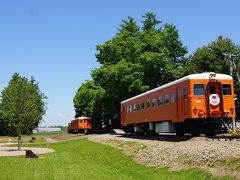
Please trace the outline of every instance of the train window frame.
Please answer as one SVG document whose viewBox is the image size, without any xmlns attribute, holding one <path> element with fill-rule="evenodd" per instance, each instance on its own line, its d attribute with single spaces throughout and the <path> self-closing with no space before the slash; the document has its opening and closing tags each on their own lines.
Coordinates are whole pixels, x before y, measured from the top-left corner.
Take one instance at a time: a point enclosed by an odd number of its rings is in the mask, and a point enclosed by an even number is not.
<svg viewBox="0 0 240 180">
<path fill-rule="evenodd" d="M 84 119 L 84 123 L 88 122 L 86 121 L 88 120 Z"/>
<path fill-rule="evenodd" d="M 83 123 L 83 120 L 80 120 L 80 123 Z"/>
<path fill-rule="evenodd" d="M 158 106 L 164 105 L 163 104 L 162 96 L 159 96 L 158 99 Z"/>
<path fill-rule="evenodd" d="M 193 87 L 194 92 L 194 96 L 204 96 L 205 94 L 205 88 L 204 84 L 194 84 Z"/>
<path fill-rule="evenodd" d="M 151 103 L 149 99 L 146 101 L 146 107 L 149 109 L 151 105 Z"/>
<path fill-rule="evenodd" d="M 145 105 L 143 101 L 141 104 L 141 109 L 142 111 L 145 107 Z"/>
<path fill-rule="evenodd" d="M 138 112 L 141 108 L 141 106 L 138 102 L 137 106 L 137 110 Z"/>
<path fill-rule="evenodd" d="M 171 96 L 171 103 L 175 103 L 175 93 L 172 93 Z"/>
<path fill-rule="evenodd" d="M 127 113 L 129 113 L 129 107 L 128 105 L 126 109 Z"/>
<path fill-rule="evenodd" d="M 164 96 L 164 104 L 169 104 L 170 103 L 169 96 L 168 94 Z"/>
<path fill-rule="evenodd" d="M 133 112 L 136 112 L 136 104 L 134 104 L 133 107 Z"/>
<path fill-rule="evenodd" d="M 188 86 L 184 86 L 184 99 L 186 99 L 189 93 L 189 91 Z"/>
<path fill-rule="evenodd" d="M 129 107 L 129 111 L 131 114 L 132 110 L 132 105 L 130 105 Z"/>
<path fill-rule="evenodd" d="M 182 89 L 180 88 L 178 88 L 178 100 L 181 100 L 182 96 Z"/>
<path fill-rule="evenodd" d="M 222 95 L 225 96 L 232 96 L 232 88 L 231 84 L 222 84 L 221 88 L 222 87 Z M 226 94 L 224 93 L 224 89 L 226 89 L 226 87 L 225 88 L 222 86 L 227 86 L 230 87 L 230 92 L 229 90 L 230 94 Z"/>
<path fill-rule="evenodd" d="M 152 98 L 152 103 L 151 104 L 152 108 L 155 108 L 156 106 L 156 98 L 154 98 L 153 100 Z"/>
<path fill-rule="evenodd" d="M 90 119 L 88 119 L 87 122 L 90 123 Z"/>
<path fill-rule="evenodd" d="M 209 92 L 209 94 L 216 94 L 217 92 L 217 87 L 214 85 L 210 85 Z M 214 91 L 213 92 L 213 90 L 214 90 Z"/>
</svg>

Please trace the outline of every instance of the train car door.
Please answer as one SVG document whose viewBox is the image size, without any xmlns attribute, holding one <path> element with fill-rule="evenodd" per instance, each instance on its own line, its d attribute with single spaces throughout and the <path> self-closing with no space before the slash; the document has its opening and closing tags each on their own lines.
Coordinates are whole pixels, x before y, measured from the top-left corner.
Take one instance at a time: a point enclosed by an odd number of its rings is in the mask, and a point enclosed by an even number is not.
<svg viewBox="0 0 240 180">
<path fill-rule="evenodd" d="M 123 125 L 125 121 L 125 106 L 123 105 L 121 105 L 121 124 Z"/>
<path fill-rule="evenodd" d="M 184 114 L 185 116 L 189 115 L 189 102 L 188 98 L 189 88 L 188 90 L 189 87 L 188 86 L 184 86 L 184 93 L 183 91 L 184 95 L 184 106 L 183 104 L 184 110 Z"/>
<path fill-rule="evenodd" d="M 183 100 L 182 94 L 182 90 L 180 86 L 178 89 L 177 87 L 177 104 L 176 102 L 177 106 L 177 121 L 182 121 L 183 120 L 182 117 L 183 112 L 182 103 L 182 98 Z"/>
<path fill-rule="evenodd" d="M 221 83 L 219 82 L 209 82 L 207 86 L 207 95 L 206 99 L 208 100 L 207 103 L 208 107 L 207 111 L 209 116 L 212 117 L 218 117 L 223 116 L 223 101 L 222 96 Z"/>
</svg>

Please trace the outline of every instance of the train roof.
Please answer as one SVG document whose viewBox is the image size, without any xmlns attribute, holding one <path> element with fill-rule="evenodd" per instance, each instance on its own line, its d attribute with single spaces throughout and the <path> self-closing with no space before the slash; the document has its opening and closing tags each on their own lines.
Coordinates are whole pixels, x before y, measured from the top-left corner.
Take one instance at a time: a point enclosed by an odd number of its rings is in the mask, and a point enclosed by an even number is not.
<svg viewBox="0 0 240 180">
<path fill-rule="evenodd" d="M 79 117 L 73 120 L 71 120 L 71 122 L 79 120 L 92 119 L 89 117 Z"/>
<path fill-rule="evenodd" d="M 212 74 L 216 75 L 215 78 L 217 80 L 232 80 L 232 76 L 224 74 L 220 74 L 211 72 L 203 72 L 205 73 L 193 74 L 189 75 L 182 78 L 169 83 L 156 88 L 148 91 L 144 93 L 138 95 L 123 101 L 120 103 L 122 104 L 135 99 L 152 93 L 159 90 L 175 85 L 188 80 L 208 80 L 210 79 L 210 75 Z"/>
<path fill-rule="evenodd" d="M 82 120 L 87 119 L 92 119 L 89 117 L 77 117 L 79 118 L 75 118 L 78 119 Z"/>
</svg>

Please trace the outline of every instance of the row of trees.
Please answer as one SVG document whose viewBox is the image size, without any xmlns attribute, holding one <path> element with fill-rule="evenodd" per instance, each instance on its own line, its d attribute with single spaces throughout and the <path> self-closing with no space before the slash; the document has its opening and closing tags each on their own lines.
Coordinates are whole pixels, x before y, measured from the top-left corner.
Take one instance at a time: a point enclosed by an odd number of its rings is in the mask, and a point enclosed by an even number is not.
<svg viewBox="0 0 240 180">
<path fill-rule="evenodd" d="M 136 22 L 132 17 L 122 21 L 117 33 L 113 38 L 96 47 L 98 52 L 95 57 L 101 66 L 91 71 L 92 80 L 85 81 L 79 88 L 74 98 L 74 105 L 76 113 L 76 117 L 81 116 L 92 116 L 96 127 L 102 118 L 102 113 L 107 114 L 109 119 L 111 118 L 116 125 L 119 124 L 119 114 L 121 101 L 151 89 L 167 83 L 184 76 L 188 74 L 209 71 L 220 73 L 229 73 L 229 63 L 224 57 L 223 53 L 239 53 L 240 49 L 238 45 L 234 44 L 230 39 L 219 36 L 215 41 L 197 49 L 194 53 L 186 57 L 188 51 L 181 41 L 179 35 L 177 28 L 173 25 L 168 23 L 164 24 L 156 18 L 155 14 L 149 11 L 143 16 L 142 27 L 139 27 Z M 236 59 L 237 68 L 239 66 L 239 59 Z"/>
<path fill-rule="evenodd" d="M 26 134 L 30 134 L 35 127 L 37 127 L 46 111 L 46 101 L 47 97 L 41 92 L 38 84 L 33 77 L 29 80 L 28 78 L 20 76 L 19 74 L 15 73 L 10 81 L 8 85 L 2 92 L 0 100 L 0 133 L 3 134 L 18 136 L 18 149 L 21 150 L 21 143 L 22 135 Z"/>
</svg>

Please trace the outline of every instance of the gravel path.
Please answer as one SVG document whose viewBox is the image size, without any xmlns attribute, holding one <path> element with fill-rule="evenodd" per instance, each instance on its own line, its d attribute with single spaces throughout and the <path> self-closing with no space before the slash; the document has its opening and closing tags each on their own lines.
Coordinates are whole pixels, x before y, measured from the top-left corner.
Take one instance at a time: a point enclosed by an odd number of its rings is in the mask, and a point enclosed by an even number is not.
<svg viewBox="0 0 240 180">
<path fill-rule="evenodd" d="M 132 156 L 138 163 L 143 164 L 147 166 L 159 166 L 170 167 L 170 169 L 180 169 L 190 167 L 199 167 L 209 171 L 216 175 L 231 175 L 235 177 L 240 178 L 240 172 L 230 172 L 225 166 L 223 171 L 223 167 L 218 167 L 214 164 L 222 159 L 229 158 L 240 157 L 240 139 L 234 139 L 221 137 L 219 138 L 193 137 L 161 136 L 150 137 L 142 136 L 118 135 L 102 134 L 104 135 L 93 135 L 88 137 L 92 140 L 113 146 L 120 149 L 125 153 Z"/>
<path fill-rule="evenodd" d="M 19 151 L 18 152 L 17 147 L 2 147 L 5 145 L 10 145 L 5 143 L 0 143 L 0 157 L 5 156 L 14 156 L 25 155 L 26 151 L 27 150 L 31 150 L 36 154 L 44 154 L 54 152 L 54 150 L 49 148 L 39 148 L 27 147 L 23 147 L 21 151 Z"/>
</svg>

